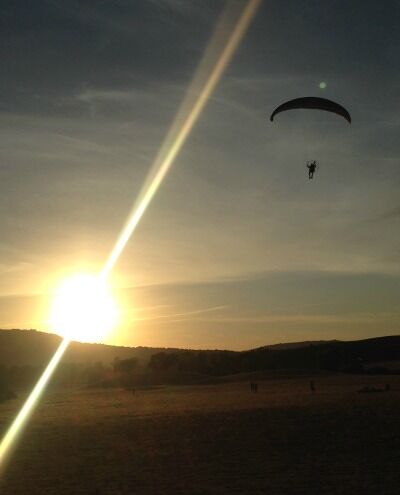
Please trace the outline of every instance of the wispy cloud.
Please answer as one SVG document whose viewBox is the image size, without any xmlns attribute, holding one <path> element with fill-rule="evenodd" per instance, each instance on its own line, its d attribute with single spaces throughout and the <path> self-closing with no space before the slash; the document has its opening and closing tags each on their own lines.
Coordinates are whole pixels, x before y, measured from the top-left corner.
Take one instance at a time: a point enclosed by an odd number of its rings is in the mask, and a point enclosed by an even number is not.
<svg viewBox="0 0 400 495">
<path fill-rule="evenodd" d="M 20 272 L 30 268 L 35 265 L 31 264 L 33 263 L 23 262 L 21 262 L 23 261 L 8 265 L 4 264 L 0 264 L 0 275 L 10 274 L 11 273 Z"/>
<path fill-rule="evenodd" d="M 135 89 L 128 90 L 96 89 L 86 89 L 77 94 L 75 96 L 78 101 L 82 101 L 86 103 L 99 102 L 132 102 L 149 95 L 149 93 L 143 90 Z"/>
<path fill-rule="evenodd" d="M 224 305 L 219 306 L 204 308 L 183 312 L 166 314 L 150 316 L 146 317 L 135 317 L 134 320 L 137 321 L 143 321 L 164 320 L 168 320 L 168 322 L 187 321 L 194 319 L 199 315 L 209 313 L 219 312 L 225 310 L 230 306 Z"/>
<path fill-rule="evenodd" d="M 282 314 L 278 315 L 270 314 L 251 316 L 243 316 L 200 318 L 201 321 L 225 323 L 241 323 L 245 324 L 274 323 L 288 323 L 320 325 L 323 324 L 352 324 L 356 323 L 369 324 L 375 324 L 380 321 L 384 321 L 391 320 L 400 322 L 400 313 L 356 313 L 346 315 L 316 314 L 310 315 L 298 314 L 294 315 Z"/>
</svg>

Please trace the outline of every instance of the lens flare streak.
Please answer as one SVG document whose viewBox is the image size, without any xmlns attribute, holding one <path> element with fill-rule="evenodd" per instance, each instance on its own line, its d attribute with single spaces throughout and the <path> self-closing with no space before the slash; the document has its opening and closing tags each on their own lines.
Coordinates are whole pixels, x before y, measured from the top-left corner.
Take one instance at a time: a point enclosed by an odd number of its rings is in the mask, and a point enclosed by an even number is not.
<svg viewBox="0 0 400 495">
<path fill-rule="evenodd" d="M 187 96 L 184 100 L 167 136 L 156 158 L 151 171 L 126 223 L 102 271 L 102 277 L 107 277 L 117 261 L 152 199 L 186 140 L 226 67 L 231 59 L 239 43 L 246 31 L 259 5 L 262 0 L 252 0 L 247 4 L 221 52 L 215 51 L 215 45 L 220 42 L 221 37 L 226 29 L 227 17 L 231 16 L 233 12 L 226 12 L 218 24 L 213 37 L 207 49 L 194 78 L 187 92 Z M 210 74 L 198 91 L 206 72 Z M 199 93 L 192 105 L 190 100 Z M 210 72 L 206 68 L 214 62 Z"/>
<path fill-rule="evenodd" d="M 120 256 L 151 201 L 199 117 L 205 105 L 216 86 L 255 14 L 262 0 L 249 0 L 241 12 L 236 14 L 235 19 L 232 7 L 236 8 L 240 3 L 228 2 L 228 7 L 223 13 L 198 68 L 174 121 L 162 145 L 140 194 L 117 241 L 100 274 L 100 278 L 107 278 Z M 70 343 L 70 339 L 64 339 L 51 360 L 20 411 L 0 443 L 0 468 L 2 467 L 7 455 L 35 407 L 48 382 Z"/>
<path fill-rule="evenodd" d="M 18 435 L 22 430 L 24 424 L 33 410 L 45 388 L 49 380 L 61 359 L 70 342 L 69 340 L 64 339 L 53 356 L 31 393 L 11 425 L 3 439 L 0 445 L 0 467 L 2 466 L 6 455 Z"/>
</svg>

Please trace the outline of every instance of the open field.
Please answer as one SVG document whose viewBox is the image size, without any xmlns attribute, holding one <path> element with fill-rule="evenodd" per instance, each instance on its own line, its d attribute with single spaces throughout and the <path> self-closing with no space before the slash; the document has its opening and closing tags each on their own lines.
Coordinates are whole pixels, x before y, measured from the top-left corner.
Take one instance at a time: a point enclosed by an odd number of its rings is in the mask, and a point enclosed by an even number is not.
<svg viewBox="0 0 400 495">
<path fill-rule="evenodd" d="M 0 481 L 1 495 L 92 494 L 104 495 L 127 494 L 324 494 L 399 494 L 400 481 L 400 376 L 343 376 L 315 376 L 316 394 L 310 394 L 308 377 L 259 381 L 259 393 L 251 393 L 248 382 L 186 387 L 170 387 L 137 391 L 135 395 L 122 390 L 70 390 L 48 393 L 25 432 Z M 0 428 L 4 432 L 21 403 L 21 399 L 0 404 Z M 391 392 L 361 394 L 356 392 L 365 385 L 383 388 L 385 383 L 391 383 Z"/>
</svg>

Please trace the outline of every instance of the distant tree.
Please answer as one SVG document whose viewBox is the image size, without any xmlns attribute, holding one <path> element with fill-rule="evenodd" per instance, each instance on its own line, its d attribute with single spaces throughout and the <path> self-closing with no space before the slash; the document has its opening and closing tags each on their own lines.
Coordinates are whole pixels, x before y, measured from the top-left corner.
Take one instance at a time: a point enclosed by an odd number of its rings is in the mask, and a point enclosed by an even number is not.
<svg viewBox="0 0 400 495">
<path fill-rule="evenodd" d="M 177 367 L 179 364 L 179 359 L 176 353 L 158 352 L 160 353 L 153 354 L 150 359 L 148 367 L 154 371 L 167 371 Z"/>
<path fill-rule="evenodd" d="M 16 393 L 11 390 L 9 384 L 6 382 L 8 382 L 7 375 L 7 370 L 5 366 L 1 365 L 0 366 L 0 402 L 4 402 L 3 401 L 12 399 L 17 397 Z"/>
<path fill-rule="evenodd" d="M 0 389 L 5 386 L 6 381 L 6 377 L 7 371 L 6 373 L 6 368 L 4 365 L 0 365 Z"/>
<path fill-rule="evenodd" d="M 112 365 L 114 372 L 117 372 L 118 367 L 121 360 L 118 356 L 114 358 Z"/>
<path fill-rule="evenodd" d="M 138 363 L 138 362 L 137 358 L 128 358 L 130 359 L 121 360 L 119 359 L 114 361 L 114 371 L 117 372 L 124 374 L 130 374 L 137 369 Z"/>
<path fill-rule="evenodd" d="M 131 358 L 123 360 L 116 358 L 113 365 L 114 371 L 119 377 L 119 381 L 121 385 L 127 388 L 132 389 L 135 383 L 135 376 L 138 366 L 138 362 L 137 358 Z"/>
<path fill-rule="evenodd" d="M 86 369 L 86 382 L 89 387 L 101 386 L 104 379 L 106 370 L 102 362 L 97 362 L 88 366 Z"/>
</svg>

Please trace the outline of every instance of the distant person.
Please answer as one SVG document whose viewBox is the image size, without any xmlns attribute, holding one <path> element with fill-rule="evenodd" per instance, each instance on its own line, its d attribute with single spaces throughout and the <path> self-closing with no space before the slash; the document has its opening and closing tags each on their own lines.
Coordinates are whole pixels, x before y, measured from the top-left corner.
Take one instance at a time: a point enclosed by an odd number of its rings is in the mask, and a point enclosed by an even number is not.
<svg viewBox="0 0 400 495">
<path fill-rule="evenodd" d="M 317 164 L 318 163 L 314 160 L 315 161 L 309 162 L 307 164 L 308 172 L 308 176 L 310 180 L 313 179 L 316 170 Z"/>
<path fill-rule="evenodd" d="M 313 380 L 311 380 L 310 383 L 310 389 L 311 393 L 315 393 L 315 384 Z"/>
</svg>

